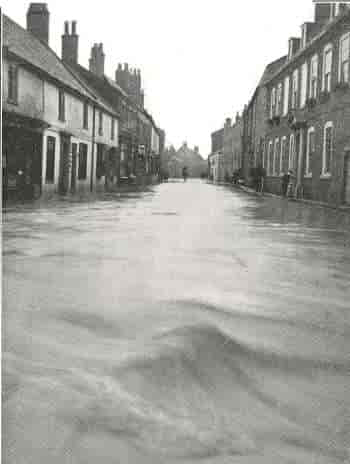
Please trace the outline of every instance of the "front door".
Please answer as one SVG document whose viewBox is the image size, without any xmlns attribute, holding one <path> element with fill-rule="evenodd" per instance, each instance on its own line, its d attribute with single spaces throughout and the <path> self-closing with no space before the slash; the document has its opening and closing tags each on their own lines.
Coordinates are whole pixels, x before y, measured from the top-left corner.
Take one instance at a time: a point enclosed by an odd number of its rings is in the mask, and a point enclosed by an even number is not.
<svg viewBox="0 0 350 464">
<path fill-rule="evenodd" d="M 65 194 L 68 192 L 69 184 L 69 180 L 70 158 L 70 137 L 62 134 L 61 137 L 60 163 L 60 175 L 59 190 L 61 194 Z"/>
<path fill-rule="evenodd" d="M 72 159 L 71 178 L 71 192 L 74 193 L 76 189 L 76 185 L 77 167 L 77 147 L 78 149 L 77 143 L 73 143 L 72 146 Z"/>
<path fill-rule="evenodd" d="M 345 178 L 345 203 L 350 204 L 350 151 L 345 158 L 345 170 L 344 174 Z"/>
</svg>

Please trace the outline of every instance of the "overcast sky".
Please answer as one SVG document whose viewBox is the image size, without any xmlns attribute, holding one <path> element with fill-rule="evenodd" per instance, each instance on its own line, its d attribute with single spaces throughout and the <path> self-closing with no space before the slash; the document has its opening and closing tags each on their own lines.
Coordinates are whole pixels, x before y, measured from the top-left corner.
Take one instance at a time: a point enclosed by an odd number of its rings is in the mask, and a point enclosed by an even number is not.
<svg viewBox="0 0 350 464">
<path fill-rule="evenodd" d="M 47 0 L 50 14 L 50 46 L 61 56 L 61 37 L 65 20 L 78 20 L 77 28 L 80 36 L 79 55 L 80 64 L 87 67 L 91 47 L 94 42 L 103 42 L 106 56 L 106 73 L 112 77 L 119 62 L 127 62 L 133 67 L 141 68 L 147 108 L 154 116 L 158 125 L 166 130 L 168 144 L 179 146 L 185 139 L 190 146 L 199 145 L 201 153 L 206 157 L 210 151 L 210 133 L 222 126 L 226 117 L 234 117 L 237 111 L 241 111 L 253 93 L 266 64 L 287 53 L 288 37 L 299 36 L 302 22 L 313 20 L 313 0 L 253 0 L 241 2 L 234 0 L 146 0 L 118 1 L 100 0 L 93 2 L 78 0 Z M 0 0 L 4 13 L 23 26 L 26 22 L 26 13 L 29 4 L 20 0 Z"/>
</svg>

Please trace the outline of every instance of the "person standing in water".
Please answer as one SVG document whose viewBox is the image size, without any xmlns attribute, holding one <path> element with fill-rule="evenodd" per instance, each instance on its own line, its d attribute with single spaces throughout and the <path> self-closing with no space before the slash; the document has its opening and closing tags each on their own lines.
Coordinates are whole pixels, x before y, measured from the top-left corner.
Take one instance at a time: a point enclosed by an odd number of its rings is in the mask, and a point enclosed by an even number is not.
<svg viewBox="0 0 350 464">
<path fill-rule="evenodd" d="M 183 175 L 184 182 L 186 182 L 188 175 L 188 170 L 186 166 L 185 166 L 182 171 L 182 175 Z"/>
</svg>

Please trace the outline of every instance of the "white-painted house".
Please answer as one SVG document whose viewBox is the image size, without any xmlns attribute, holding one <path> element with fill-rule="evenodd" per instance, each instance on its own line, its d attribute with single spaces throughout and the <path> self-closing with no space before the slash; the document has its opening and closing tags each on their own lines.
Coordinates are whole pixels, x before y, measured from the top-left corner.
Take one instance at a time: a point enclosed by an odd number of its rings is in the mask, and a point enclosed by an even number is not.
<svg viewBox="0 0 350 464">
<path fill-rule="evenodd" d="M 27 199 L 43 195 L 47 196 L 55 193 L 84 192 L 94 190 L 98 183 L 96 177 L 98 144 L 108 140 L 113 147 L 117 148 L 118 130 L 117 115 L 99 100 L 84 83 L 80 81 L 49 47 L 48 43 L 49 15 L 46 5 L 35 3 L 30 6 L 27 16 L 27 31 L 4 15 L 3 20 L 3 170 L 4 177 L 3 188 L 5 198 L 13 196 Z"/>
</svg>

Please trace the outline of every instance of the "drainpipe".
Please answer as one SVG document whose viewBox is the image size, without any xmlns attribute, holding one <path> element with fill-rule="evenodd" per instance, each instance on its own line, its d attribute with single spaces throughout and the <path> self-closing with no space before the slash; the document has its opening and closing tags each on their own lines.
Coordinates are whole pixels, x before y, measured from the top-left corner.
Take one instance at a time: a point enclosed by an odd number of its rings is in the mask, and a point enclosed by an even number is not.
<svg viewBox="0 0 350 464">
<path fill-rule="evenodd" d="M 90 191 L 93 192 L 94 168 L 93 170 L 94 165 L 94 161 L 95 141 L 95 122 L 96 108 L 94 103 L 93 108 L 93 114 L 92 139 L 91 166 L 91 172 L 90 187 Z"/>
</svg>

